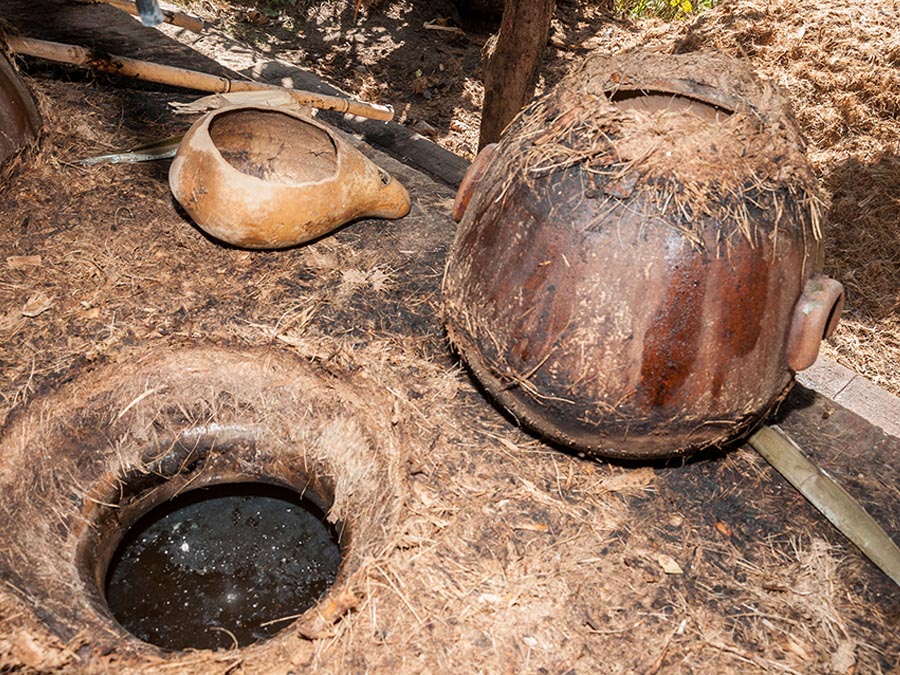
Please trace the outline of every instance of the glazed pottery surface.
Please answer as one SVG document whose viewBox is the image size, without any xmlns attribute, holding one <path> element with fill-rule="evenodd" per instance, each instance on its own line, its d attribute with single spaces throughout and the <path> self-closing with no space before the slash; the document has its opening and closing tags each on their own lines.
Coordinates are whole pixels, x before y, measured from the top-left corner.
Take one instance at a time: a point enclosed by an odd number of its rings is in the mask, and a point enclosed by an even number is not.
<svg viewBox="0 0 900 675">
<path fill-rule="evenodd" d="M 728 441 L 756 422 L 784 395 L 793 381 L 787 345 L 794 310 L 819 256 L 818 194 L 796 130 L 777 94 L 732 60 L 690 55 L 595 59 L 524 112 L 485 159 L 476 162 L 455 209 L 461 220 L 446 271 L 443 296 L 445 322 L 452 342 L 491 395 L 518 419 L 542 435 L 570 447 L 606 456 L 648 458 L 684 454 Z M 827 329 L 816 323 L 815 347 Z"/>
</svg>

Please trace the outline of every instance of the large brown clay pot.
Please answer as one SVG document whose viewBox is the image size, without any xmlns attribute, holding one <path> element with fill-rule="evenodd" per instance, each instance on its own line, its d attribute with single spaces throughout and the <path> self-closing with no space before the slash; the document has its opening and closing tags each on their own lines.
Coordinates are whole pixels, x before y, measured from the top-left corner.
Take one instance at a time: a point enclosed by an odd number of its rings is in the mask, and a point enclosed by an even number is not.
<svg viewBox="0 0 900 675">
<path fill-rule="evenodd" d="M 6 166 L 8 162 L 24 148 L 36 141 L 41 125 L 40 114 L 30 93 L 13 66 L 4 55 L 0 53 L 0 169 Z"/>
<path fill-rule="evenodd" d="M 788 391 L 794 371 L 812 364 L 823 336 L 834 328 L 843 298 L 841 285 L 816 273 L 820 254 L 820 201 L 800 136 L 778 92 L 734 60 L 706 55 L 631 55 L 614 58 L 595 57 L 516 118 L 499 144 L 476 159 L 459 193 L 454 211 L 461 223 L 448 260 L 443 292 L 444 316 L 450 339 L 491 395 L 517 418 L 551 440 L 585 451 L 611 457 L 650 458 L 684 454 L 731 439 L 759 420 Z"/>
<path fill-rule="evenodd" d="M 182 140 L 168 176 L 172 193 L 200 228 L 218 239 L 246 248 L 280 248 L 303 243 L 323 235 L 352 220 L 360 217 L 397 218 L 407 214 L 411 204 L 405 188 L 328 126 L 293 111 L 261 106 L 240 106 L 213 111 L 196 122 Z"/>
</svg>

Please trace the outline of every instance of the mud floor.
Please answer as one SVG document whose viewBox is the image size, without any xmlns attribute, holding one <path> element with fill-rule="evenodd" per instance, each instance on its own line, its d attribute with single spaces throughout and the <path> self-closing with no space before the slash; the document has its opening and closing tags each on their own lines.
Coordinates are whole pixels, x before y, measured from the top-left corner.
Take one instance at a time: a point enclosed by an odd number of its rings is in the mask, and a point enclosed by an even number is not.
<svg viewBox="0 0 900 675">
<path fill-rule="evenodd" d="M 562 452 L 523 432 L 489 403 L 448 348 L 437 308 L 444 261 L 453 236 L 452 187 L 372 147 L 365 152 L 407 186 L 414 201 L 410 215 L 398 221 L 361 220 L 306 246 L 275 252 L 238 250 L 208 239 L 177 207 L 166 184 L 167 162 L 83 167 L 73 160 L 184 131 L 191 120 L 175 115 L 166 103 L 194 98 L 184 92 L 29 62 L 26 80 L 38 97 L 46 127 L 39 149 L 5 182 L 0 198 L 0 335 L 0 672 L 127 673 L 889 673 L 900 670 L 900 593 L 749 448 L 739 447 L 672 465 L 638 466 L 597 461 Z M 166 652 L 125 636 L 98 604 L 81 542 L 126 505 L 129 480 L 163 490 L 229 475 L 273 474 L 291 483 L 299 470 L 318 472 L 334 494 L 330 518 L 353 528 L 352 546 L 327 601 L 265 643 L 223 651 Z M 895 538 L 900 536 L 899 441 L 809 390 L 796 388 L 777 420 L 818 462 L 855 494 Z M 154 49 L 200 67 L 209 62 L 161 35 Z M 77 7 L 70 12 L 101 13 L 106 34 L 130 40 L 109 8 Z M 700 36 L 709 24 L 698 22 L 690 34 Z"/>
</svg>

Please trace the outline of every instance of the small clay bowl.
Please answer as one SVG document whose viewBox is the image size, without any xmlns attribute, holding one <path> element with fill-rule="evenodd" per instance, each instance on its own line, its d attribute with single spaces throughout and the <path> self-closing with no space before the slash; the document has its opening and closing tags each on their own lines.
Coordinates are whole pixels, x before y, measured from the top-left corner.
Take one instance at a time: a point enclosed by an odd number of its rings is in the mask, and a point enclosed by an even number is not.
<svg viewBox="0 0 900 675">
<path fill-rule="evenodd" d="M 325 124 L 291 111 L 262 106 L 244 106 L 219 109 L 199 119 L 184 137 L 168 174 L 173 195 L 201 229 L 216 238 L 239 247 L 262 249 L 289 247 L 315 239 L 357 218 L 400 218 L 408 213 L 411 201 L 404 187 Z"/>
</svg>

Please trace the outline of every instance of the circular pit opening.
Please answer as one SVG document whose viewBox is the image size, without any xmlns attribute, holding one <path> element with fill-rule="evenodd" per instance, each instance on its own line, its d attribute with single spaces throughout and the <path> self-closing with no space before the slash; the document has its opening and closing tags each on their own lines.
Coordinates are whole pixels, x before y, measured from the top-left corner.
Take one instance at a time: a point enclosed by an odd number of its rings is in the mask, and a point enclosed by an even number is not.
<svg viewBox="0 0 900 675">
<path fill-rule="evenodd" d="M 302 493 L 288 487 L 259 482 L 215 484 L 188 491 L 153 505 L 128 528 L 107 535 L 121 538 L 105 570 L 103 596 L 111 613 L 123 628 L 139 639 L 167 650 L 238 648 L 272 637 L 324 597 L 337 578 L 341 562 L 341 532 L 325 520 L 326 500 L 308 488 Z"/>
</svg>

